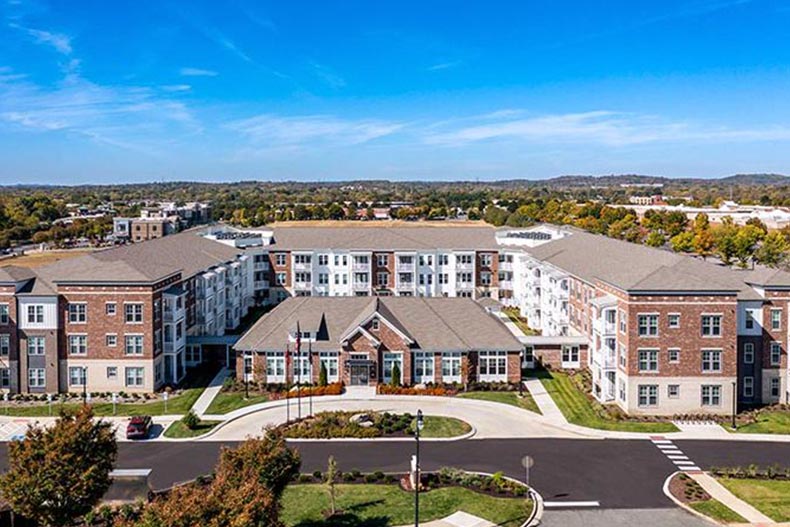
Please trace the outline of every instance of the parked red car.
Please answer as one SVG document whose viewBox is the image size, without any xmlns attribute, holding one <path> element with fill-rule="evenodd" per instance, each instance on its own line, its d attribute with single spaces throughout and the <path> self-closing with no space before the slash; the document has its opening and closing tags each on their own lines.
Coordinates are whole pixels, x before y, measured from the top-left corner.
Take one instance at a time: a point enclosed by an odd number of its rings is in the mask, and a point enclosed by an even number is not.
<svg viewBox="0 0 790 527">
<path fill-rule="evenodd" d="M 126 429 L 126 439 L 145 439 L 149 437 L 152 424 L 152 418 L 149 416 L 135 416 L 130 419 Z"/>
</svg>

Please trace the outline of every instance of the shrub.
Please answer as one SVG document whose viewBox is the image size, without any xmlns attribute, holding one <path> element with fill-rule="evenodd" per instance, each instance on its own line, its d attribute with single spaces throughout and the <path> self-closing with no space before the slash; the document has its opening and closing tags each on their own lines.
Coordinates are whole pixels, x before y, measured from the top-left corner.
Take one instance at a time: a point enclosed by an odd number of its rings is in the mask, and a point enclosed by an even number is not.
<svg viewBox="0 0 790 527">
<path fill-rule="evenodd" d="M 321 362 L 320 365 L 319 376 L 319 380 L 318 382 L 319 386 L 327 386 L 328 382 L 328 374 L 325 362 Z"/>
<path fill-rule="evenodd" d="M 398 387 L 401 382 L 401 373 L 399 363 L 395 362 L 392 369 L 392 373 L 390 383 L 391 387 Z"/>
<path fill-rule="evenodd" d="M 182 422 L 185 426 L 191 430 L 193 430 L 198 427 L 200 423 L 200 419 L 197 415 L 193 410 L 189 410 L 189 412 L 182 417 Z"/>
</svg>

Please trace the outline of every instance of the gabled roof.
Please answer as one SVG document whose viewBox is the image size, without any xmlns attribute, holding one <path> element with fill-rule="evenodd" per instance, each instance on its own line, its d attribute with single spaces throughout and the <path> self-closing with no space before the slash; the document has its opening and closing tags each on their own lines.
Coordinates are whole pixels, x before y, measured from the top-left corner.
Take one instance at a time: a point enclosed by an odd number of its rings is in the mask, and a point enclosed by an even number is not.
<svg viewBox="0 0 790 527">
<path fill-rule="evenodd" d="M 9 265 L 7 266 L 0 267 L 0 283 L 16 283 L 26 281 L 35 277 L 35 273 L 32 269 L 14 265 Z"/>
<path fill-rule="evenodd" d="M 243 351 L 282 351 L 289 339 L 289 331 L 298 321 L 303 331 L 319 332 L 319 337 L 310 345 L 314 351 L 340 351 L 344 340 L 365 321 L 377 314 L 385 324 L 390 324 L 413 341 L 412 348 L 426 351 L 521 350 L 522 346 L 498 318 L 491 315 L 475 301 L 467 298 L 419 297 L 383 297 L 372 299 L 368 297 L 293 297 L 287 299 L 260 319 L 236 344 L 235 349 Z"/>
</svg>

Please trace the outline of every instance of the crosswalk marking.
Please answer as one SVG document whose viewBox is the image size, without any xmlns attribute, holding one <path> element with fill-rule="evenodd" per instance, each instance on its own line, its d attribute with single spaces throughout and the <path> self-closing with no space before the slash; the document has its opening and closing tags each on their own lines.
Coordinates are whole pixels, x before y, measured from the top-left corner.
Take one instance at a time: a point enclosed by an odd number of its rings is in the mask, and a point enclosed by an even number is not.
<svg viewBox="0 0 790 527">
<path fill-rule="evenodd" d="M 659 450 L 663 454 L 681 471 L 700 471 L 701 469 L 682 452 L 678 447 L 674 445 L 672 441 L 661 437 L 654 437 L 650 440 Z"/>
</svg>

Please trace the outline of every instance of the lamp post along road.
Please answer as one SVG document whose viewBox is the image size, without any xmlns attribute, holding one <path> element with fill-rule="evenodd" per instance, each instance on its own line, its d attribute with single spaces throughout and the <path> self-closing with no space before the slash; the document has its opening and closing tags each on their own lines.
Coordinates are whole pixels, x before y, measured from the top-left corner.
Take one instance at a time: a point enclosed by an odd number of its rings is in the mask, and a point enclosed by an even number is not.
<svg viewBox="0 0 790 527">
<path fill-rule="evenodd" d="M 522 349 L 519 354 L 520 359 L 519 374 L 519 397 L 523 397 L 524 393 L 523 392 L 523 373 L 522 373 L 524 365 L 524 350 Z"/>
<path fill-rule="evenodd" d="M 83 391 L 83 404 L 87 406 L 87 366 L 83 366 L 82 369 L 83 379 L 82 377 Z"/>
<path fill-rule="evenodd" d="M 733 400 L 732 405 L 732 428 L 734 431 L 737 427 L 736 419 L 737 409 L 737 386 L 735 381 L 732 381 L 732 396 Z"/>
<path fill-rule="evenodd" d="M 419 527 L 419 505 L 420 475 L 420 433 L 424 426 L 423 415 L 422 411 L 418 409 L 415 429 L 416 451 L 416 460 L 414 488 L 415 511 L 414 522 L 415 527 Z"/>
</svg>

